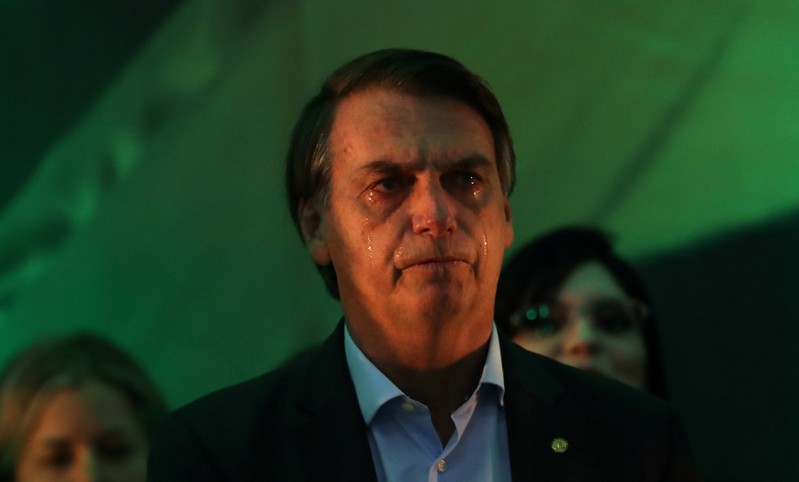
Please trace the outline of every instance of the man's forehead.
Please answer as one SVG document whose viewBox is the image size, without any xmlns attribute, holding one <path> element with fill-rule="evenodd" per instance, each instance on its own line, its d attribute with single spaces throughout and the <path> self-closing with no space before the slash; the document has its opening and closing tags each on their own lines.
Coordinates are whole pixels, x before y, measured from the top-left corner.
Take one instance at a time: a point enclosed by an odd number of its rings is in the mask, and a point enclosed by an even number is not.
<svg viewBox="0 0 799 482">
<path fill-rule="evenodd" d="M 396 89 L 380 87 L 374 87 L 358 91 L 340 100 L 334 112 L 333 119 L 333 125 L 340 124 L 344 121 L 351 121 L 355 125 L 364 125 L 367 120 L 400 121 L 406 121 L 409 116 L 431 116 L 441 120 L 445 112 L 466 112 L 485 121 L 477 111 L 465 101 L 454 96 L 439 94 L 423 94 L 411 93 Z"/>
<path fill-rule="evenodd" d="M 330 147 L 341 153 L 353 149 L 368 149 L 375 152 L 384 149 L 419 149 L 428 144 L 432 148 L 443 148 L 455 150 L 461 147 L 473 151 L 476 145 L 493 151 L 493 136 L 487 124 L 481 115 L 464 102 L 449 96 L 437 96 L 417 95 L 386 89 L 371 89 L 353 94 L 340 102 L 334 116 L 330 137 Z M 452 152 L 460 158 L 475 152 Z"/>
</svg>

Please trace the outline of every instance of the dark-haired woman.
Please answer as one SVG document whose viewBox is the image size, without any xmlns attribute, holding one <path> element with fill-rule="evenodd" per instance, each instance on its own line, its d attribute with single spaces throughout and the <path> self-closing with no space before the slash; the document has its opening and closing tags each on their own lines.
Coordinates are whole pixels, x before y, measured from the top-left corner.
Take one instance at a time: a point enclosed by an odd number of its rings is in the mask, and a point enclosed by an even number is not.
<svg viewBox="0 0 799 482">
<path fill-rule="evenodd" d="M 651 309 L 651 301 L 643 283 L 630 264 L 615 254 L 607 237 L 595 228 L 570 227 L 557 230 L 534 240 L 522 248 L 506 263 L 500 277 L 495 308 L 495 318 L 499 328 L 521 346 L 569 365 L 616 379 L 664 398 L 667 396 L 659 339 Z"/>
</svg>

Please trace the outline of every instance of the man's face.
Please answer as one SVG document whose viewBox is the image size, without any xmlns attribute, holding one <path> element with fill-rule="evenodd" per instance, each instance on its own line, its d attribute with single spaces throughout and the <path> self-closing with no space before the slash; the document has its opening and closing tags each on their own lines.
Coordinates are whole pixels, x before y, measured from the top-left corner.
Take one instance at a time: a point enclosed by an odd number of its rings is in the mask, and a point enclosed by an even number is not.
<svg viewBox="0 0 799 482">
<path fill-rule="evenodd" d="M 300 216 L 312 256 L 318 264 L 333 263 L 337 274 L 342 303 L 348 318 L 364 316 L 373 320 L 393 320 L 403 317 L 421 322 L 458 317 L 480 317 L 486 325 L 492 318 L 495 290 L 503 255 L 513 238 L 509 204 L 500 184 L 492 134 L 482 117 L 466 104 L 448 97 L 419 97 L 382 89 L 372 89 L 355 94 L 339 103 L 330 135 L 331 174 L 326 199 L 306 204 Z"/>
</svg>

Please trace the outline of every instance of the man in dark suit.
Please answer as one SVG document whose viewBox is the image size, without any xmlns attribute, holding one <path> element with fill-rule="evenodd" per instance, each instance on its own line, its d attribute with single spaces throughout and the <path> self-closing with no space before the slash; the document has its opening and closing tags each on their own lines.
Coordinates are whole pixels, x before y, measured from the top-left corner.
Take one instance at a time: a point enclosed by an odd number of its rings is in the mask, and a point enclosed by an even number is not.
<svg viewBox="0 0 799 482">
<path fill-rule="evenodd" d="M 687 481 L 699 480 L 670 406 L 659 399 L 521 350 L 498 334 L 492 322 L 496 287 L 504 252 L 513 239 L 509 197 L 514 185 L 515 158 L 510 135 L 498 102 L 482 80 L 453 59 L 433 53 L 410 50 L 383 50 L 357 58 L 334 72 L 304 110 L 296 126 L 287 164 L 287 184 L 292 217 L 331 294 L 341 301 L 345 318 L 322 346 L 286 366 L 239 385 L 213 393 L 174 412 L 152 447 L 148 479 L 154 481 L 253 480 L 300 481 L 521 481 L 530 480 Z"/>
</svg>

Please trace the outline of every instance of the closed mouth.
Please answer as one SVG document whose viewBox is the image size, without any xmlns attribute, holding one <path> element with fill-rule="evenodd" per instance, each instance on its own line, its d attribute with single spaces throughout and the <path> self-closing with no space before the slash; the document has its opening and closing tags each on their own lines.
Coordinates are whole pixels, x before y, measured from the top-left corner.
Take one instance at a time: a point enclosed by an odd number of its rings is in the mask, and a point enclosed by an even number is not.
<svg viewBox="0 0 799 482">
<path fill-rule="evenodd" d="M 463 259 L 455 257 L 444 256 L 442 257 L 437 257 L 415 261 L 413 261 L 403 268 L 402 269 L 418 268 L 427 269 L 443 269 L 455 267 L 464 264 L 468 264 Z"/>
</svg>

